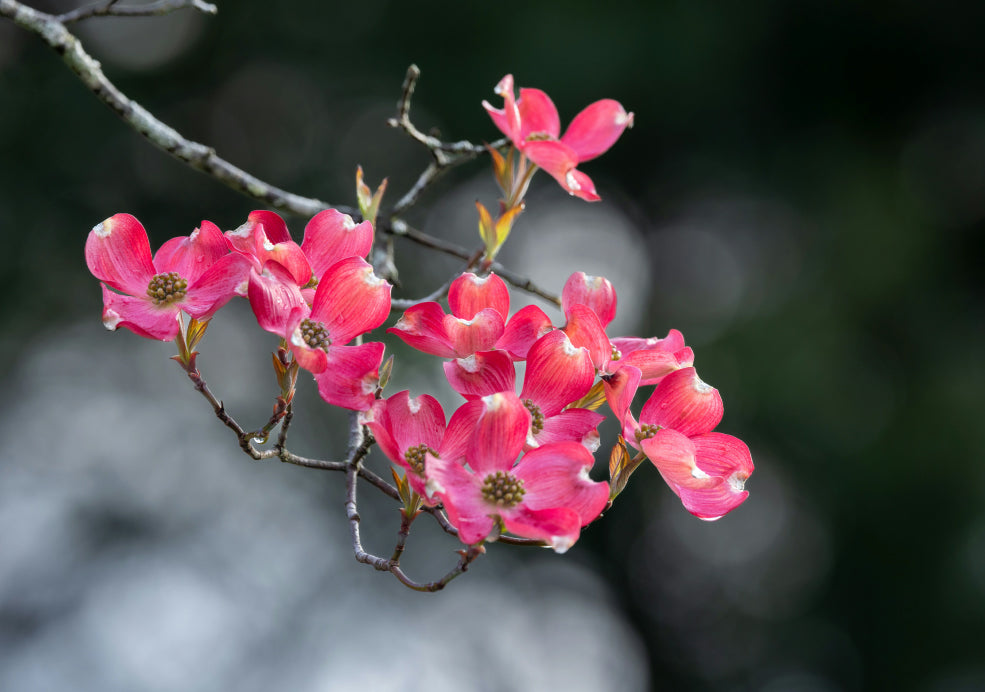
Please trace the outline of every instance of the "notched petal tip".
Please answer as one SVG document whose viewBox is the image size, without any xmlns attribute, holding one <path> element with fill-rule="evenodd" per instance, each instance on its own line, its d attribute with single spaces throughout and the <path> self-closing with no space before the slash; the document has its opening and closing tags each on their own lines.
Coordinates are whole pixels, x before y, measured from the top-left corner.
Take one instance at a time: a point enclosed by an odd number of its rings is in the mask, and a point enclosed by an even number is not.
<svg viewBox="0 0 985 692">
<path fill-rule="evenodd" d="M 550 540 L 550 546 L 557 554 L 564 554 L 573 545 L 574 541 L 572 541 L 570 537 L 564 536 L 552 536 Z"/>
<path fill-rule="evenodd" d="M 103 314 L 102 321 L 105 328 L 110 331 L 115 331 L 118 327 L 123 318 L 121 315 L 114 310 L 110 309 L 106 309 Z"/>
</svg>

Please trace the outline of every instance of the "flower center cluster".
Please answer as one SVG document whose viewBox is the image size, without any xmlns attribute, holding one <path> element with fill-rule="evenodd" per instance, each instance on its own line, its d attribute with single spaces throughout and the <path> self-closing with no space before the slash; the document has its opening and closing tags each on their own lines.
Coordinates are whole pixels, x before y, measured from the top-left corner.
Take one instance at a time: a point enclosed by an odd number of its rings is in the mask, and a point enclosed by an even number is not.
<svg viewBox="0 0 985 692">
<path fill-rule="evenodd" d="M 309 319 L 304 319 L 300 325 L 300 330 L 303 341 L 309 348 L 320 349 L 327 352 L 332 343 L 328 332 L 323 323 L 314 321 Z"/>
<path fill-rule="evenodd" d="M 652 438 L 661 428 L 661 426 L 653 424 L 643 424 L 635 434 L 635 437 L 638 442 L 644 439 Z"/>
<path fill-rule="evenodd" d="M 425 472 L 425 457 L 429 452 L 433 457 L 438 455 L 437 451 L 424 444 L 418 446 L 408 448 L 405 453 L 404 458 L 407 463 L 416 474 L 423 477 Z"/>
<path fill-rule="evenodd" d="M 530 399 L 523 400 L 523 404 L 531 414 L 531 430 L 534 435 L 538 434 L 543 430 L 544 422 L 544 417 L 539 407 Z"/>
<path fill-rule="evenodd" d="M 521 501 L 526 492 L 524 486 L 523 480 L 518 479 L 508 472 L 498 471 L 493 474 L 487 475 L 483 482 L 482 491 L 483 498 L 487 501 L 501 507 L 513 507 Z"/>
<path fill-rule="evenodd" d="M 615 361 L 622 359 L 622 355 L 618 348 L 614 345 L 610 344 L 611 348 L 611 355 L 610 360 Z"/>
<path fill-rule="evenodd" d="M 176 272 L 156 274 L 149 283 L 146 293 L 155 305 L 169 304 L 183 299 L 187 292 L 187 280 L 183 278 Z"/>
</svg>

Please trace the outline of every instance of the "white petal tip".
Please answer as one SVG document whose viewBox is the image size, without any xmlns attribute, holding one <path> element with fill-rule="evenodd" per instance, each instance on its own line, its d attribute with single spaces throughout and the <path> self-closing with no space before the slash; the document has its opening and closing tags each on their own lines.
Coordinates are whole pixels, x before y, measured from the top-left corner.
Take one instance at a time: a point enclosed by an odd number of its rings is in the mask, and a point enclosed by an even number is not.
<svg viewBox="0 0 985 692">
<path fill-rule="evenodd" d="M 556 553 L 561 554 L 565 553 L 574 543 L 569 537 L 561 536 L 552 536 L 550 542 L 550 546 Z"/>
<path fill-rule="evenodd" d="M 111 331 L 115 331 L 122 320 L 122 315 L 111 309 L 109 309 L 104 312 L 102 319 L 103 324 L 106 329 Z"/>
<path fill-rule="evenodd" d="M 97 237 L 103 238 L 108 237 L 111 233 L 112 226 L 111 219 L 107 219 L 107 220 L 98 224 L 92 228 L 92 232 L 96 234 Z"/>
</svg>

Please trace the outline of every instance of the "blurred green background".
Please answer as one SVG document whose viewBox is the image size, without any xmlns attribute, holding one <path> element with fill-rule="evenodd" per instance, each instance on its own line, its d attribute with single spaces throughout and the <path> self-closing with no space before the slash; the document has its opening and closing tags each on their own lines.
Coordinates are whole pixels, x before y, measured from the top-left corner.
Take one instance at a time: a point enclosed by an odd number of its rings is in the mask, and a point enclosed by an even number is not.
<svg viewBox="0 0 985 692">
<path fill-rule="evenodd" d="M 604 199 L 596 206 L 572 200 L 541 174 L 503 259 L 555 292 L 570 271 L 608 272 L 620 293 L 623 329 L 648 337 L 678 327 L 695 349 L 698 370 L 726 399 L 725 430 L 746 440 L 758 465 L 747 504 L 715 524 L 688 517 L 652 470 L 643 468 L 615 507 L 565 558 L 602 577 L 616 610 L 642 646 L 646 685 L 666 690 L 985 690 L 985 461 L 982 426 L 985 338 L 982 268 L 985 211 L 985 4 L 963 2 L 693 2 L 609 3 L 265 2 L 221 1 L 216 18 L 187 11 L 159 19 L 92 19 L 77 27 L 85 45 L 121 89 L 189 138 L 210 144 L 233 163 L 290 191 L 351 206 L 355 165 L 362 164 L 371 183 L 389 176 L 391 204 L 427 163 L 427 153 L 386 125 L 410 62 L 423 70 L 411 117 L 447 139 L 491 140 L 499 136 L 479 104 L 505 72 L 552 95 L 565 123 L 591 101 L 610 96 L 635 112 L 636 124 L 604 157 L 583 166 Z M 81 319 L 97 341 L 149 348 L 130 334 L 102 334 L 98 287 L 84 267 L 82 247 L 89 228 L 117 211 L 130 211 L 146 224 L 154 247 L 208 219 L 231 230 L 257 205 L 152 148 L 101 105 L 38 38 L 0 19 L 0 224 L 7 249 L 0 255 L 6 416 L 22 404 L 25 363 L 36 346 Z M 486 159 L 453 171 L 410 213 L 411 222 L 433 234 L 473 246 L 475 198 L 496 199 Z M 429 292 L 455 265 L 399 243 L 397 259 L 407 298 Z M 11 648 L 37 637 L 47 619 L 25 626 L 14 598 L 0 608 L 0 637 Z M 204 406 L 188 392 L 161 400 L 161 408 L 198 406 L 201 428 L 213 425 Z M 375 587 L 386 578 L 354 563 L 343 567 Z M 584 265 L 560 263 L 557 248 L 571 246 Z M 257 387 L 257 421 L 266 415 L 269 393 Z M 341 478 L 305 478 L 338 494 Z M 78 4 L 38 1 L 38 9 L 68 9 Z M 344 523 L 339 501 L 325 522 Z M 123 381 L 134 375 L 126 361 L 115 371 Z M 288 219 L 297 239 L 306 219 Z M 586 220 L 565 236 L 569 218 Z"/>
</svg>

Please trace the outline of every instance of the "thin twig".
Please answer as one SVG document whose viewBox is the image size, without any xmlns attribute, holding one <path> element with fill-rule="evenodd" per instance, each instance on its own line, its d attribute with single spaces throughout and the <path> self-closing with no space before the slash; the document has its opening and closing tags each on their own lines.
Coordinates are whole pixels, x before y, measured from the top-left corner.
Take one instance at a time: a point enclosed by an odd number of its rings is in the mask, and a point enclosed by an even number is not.
<svg viewBox="0 0 985 692">
<path fill-rule="evenodd" d="M 468 261 L 473 257 L 473 253 L 458 245 L 435 237 L 421 231 L 411 226 L 401 219 L 392 219 L 389 223 L 380 225 L 379 231 L 398 237 L 404 238 L 451 256 Z M 494 271 L 508 283 L 519 289 L 540 297 L 559 307 L 561 302 L 559 297 L 539 287 L 531 280 L 508 269 L 498 262 L 494 262 L 491 266 Z"/>
<path fill-rule="evenodd" d="M 397 105 L 397 116 L 386 121 L 390 127 L 401 129 L 429 150 L 433 160 L 421 174 L 410 189 L 393 206 L 390 213 L 391 220 L 395 220 L 401 214 L 414 205 L 424 191 L 449 169 L 488 152 L 487 146 L 483 144 L 475 144 L 469 141 L 445 142 L 433 136 L 422 133 L 410 119 L 411 100 L 420 76 L 419 68 L 412 64 L 408 69 L 402 86 L 401 97 Z M 502 148 L 509 143 L 507 139 L 503 138 L 488 146 L 492 148 Z"/>
<path fill-rule="evenodd" d="M 193 8 L 207 14 L 215 14 L 219 11 L 215 5 L 198 0 L 162 0 L 144 5 L 136 6 L 118 6 L 118 0 L 108 0 L 104 2 L 83 7 L 57 16 L 57 20 L 65 24 L 76 22 L 93 17 L 106 16 L 131 17 L 161 16 L 180 9 Z"/>
</svg>

